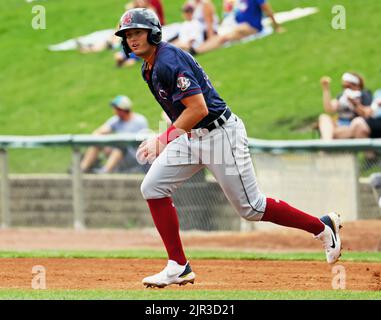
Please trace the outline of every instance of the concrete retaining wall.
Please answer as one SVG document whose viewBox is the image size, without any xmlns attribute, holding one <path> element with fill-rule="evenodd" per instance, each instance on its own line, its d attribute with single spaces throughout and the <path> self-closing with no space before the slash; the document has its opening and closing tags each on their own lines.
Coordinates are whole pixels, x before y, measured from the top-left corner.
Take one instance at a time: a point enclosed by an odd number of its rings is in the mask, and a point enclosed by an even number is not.
<svg viewBox="0 0 381 320">
<path fill-rule="evenodd" d="M 95 228 L 117 227 L 121 228 L 144 227 L 154 227 L 146 202 L 141 197 L 140 188 L 143 177 L 139 175 L 84 175 L 86 226 Z M 67 175 L 10 175 L 10 186 L 12 226 L 50 226 L 73 227 L 72 186 L 71 176 Z M 240 230 L 242 219 L 238 217 L 226 199 L 218 184 L 210 179 L 206 179 L 203 173 L 199 173 L 181 187 L 176 193 L 174 199 L 179 215 L 180 225 L 183 230 L 197 229 L 202 230 Z M 377 205 L 377 202 L 367 179 L 361 179 L 357 189 L 359 193 L 358 201 L 359 209 L 357 219 L 374 219 L 381 218 L 381 212 Z M 311 196 L 311 192 L 307 188 L 298 188 L 299 198 L 305 201 Z M 273 227 L 273 224 L 256 224 L 250 223 L 250 229 L 255 229 Z M 322 200 L 309 198 L 311 203 Z M 270 189 L 279 190 L 274 183 Z M 289 202 L 297 205 L 289 199 L 285 198 Z M 337 197 L 344 196 L 337 193 Z"/>
<path fill-rule="evenodd" d="M 142 175 L 116 175 L 84 175 L 85 209 L 85 222 L 87 227 L 118 227 L 122 228 L 143 227 L 154 227 L 146 202 L 140 192 L 140 186 L 143 179 Z M 11 219 L 11 226 L 52 226 L 69 227 L 73 226 L 72 181 L 70 175 L 10 175 Z M 179 215 L 180 224 L 183 230 L 195 229 L 204 230 L 238 230 L 240 222 L 230 206 L 218 184 L 212 181 L 206 181 L 204 174 L 200 172 L 182 186 L 176 193 L 174 199 Z"/>
<path fill-rule="evenodd" d="M 378 192 L 374 192 L 369 182 L 369 178 L 361 178 L 359 185 L 360 201 L 361 219 L 381 219 L 381 210 L 378 206 L 378 198 L 380 193 L 380 189 Z"/>
</svg>

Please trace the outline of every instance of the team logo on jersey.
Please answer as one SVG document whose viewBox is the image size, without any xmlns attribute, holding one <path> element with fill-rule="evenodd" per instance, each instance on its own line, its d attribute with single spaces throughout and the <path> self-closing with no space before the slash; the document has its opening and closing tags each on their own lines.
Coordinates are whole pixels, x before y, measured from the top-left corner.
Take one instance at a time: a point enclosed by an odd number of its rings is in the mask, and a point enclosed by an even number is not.
<svg viewBox="0 0 381 320">
<path fill-rule="evenodd" d="M 179 76 L 181 77 L 178 77 L 177 82 L 177 87 L 180 88 L 181 91 L 185 91 L 186 90 L 190 87 L 191 83 L 189 79 L 183 76 Z"/>
</svg>

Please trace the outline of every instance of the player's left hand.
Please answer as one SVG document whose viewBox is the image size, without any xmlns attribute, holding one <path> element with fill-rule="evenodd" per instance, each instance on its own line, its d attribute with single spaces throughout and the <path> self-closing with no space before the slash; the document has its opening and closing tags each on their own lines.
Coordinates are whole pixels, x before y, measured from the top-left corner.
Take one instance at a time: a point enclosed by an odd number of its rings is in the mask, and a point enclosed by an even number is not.
<svg viewBox="0 0 381 320">
<path fill-rule="evenodd" d="M 151 164 L 159 155 L 164 149 L 165 145 L 161 143 L 157 137 L 153 137 L 149 139 L 142 142 L 138 148 L 136 156 L 138 161 L 141 163 L 145 163 L 149 162 Z"/>
</svg>

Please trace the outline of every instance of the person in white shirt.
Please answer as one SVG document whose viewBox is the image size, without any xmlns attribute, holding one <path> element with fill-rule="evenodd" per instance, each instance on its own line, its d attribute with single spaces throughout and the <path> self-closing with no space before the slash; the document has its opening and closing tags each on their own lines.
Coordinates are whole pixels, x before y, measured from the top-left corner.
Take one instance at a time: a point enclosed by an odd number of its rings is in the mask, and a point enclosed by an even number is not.
<svg viewBox="0 0 381 320">
<path fill-rule="evenodd" d="M 184 50 L 188 50 L 192 47 L 197 48 L 203 43 L 204 39 L 204 27 L 202 23 L 198 20 L 193 18 L 194 14 L 195 7 L 192 3 L 188 2 L 182 7 L 184 22 L 180 26 L 178 37 L 173 41 L 171 43 L 176 46 Z"/>
</svg>

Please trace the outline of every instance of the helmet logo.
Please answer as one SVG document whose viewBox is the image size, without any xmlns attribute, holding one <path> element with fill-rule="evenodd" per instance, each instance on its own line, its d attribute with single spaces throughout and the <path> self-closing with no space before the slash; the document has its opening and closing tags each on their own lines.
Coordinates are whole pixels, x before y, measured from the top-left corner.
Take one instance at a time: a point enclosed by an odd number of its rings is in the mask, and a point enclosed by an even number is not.
<svg viewBox="0 0 381 320">
<path fill-rule="evenodd" d="M 131 24 L 132 20 L 132 15 L 131 13 L 127 13 L 123 18 L 123 23 L 121 24 L 126 25 Z"/>
</svg>

